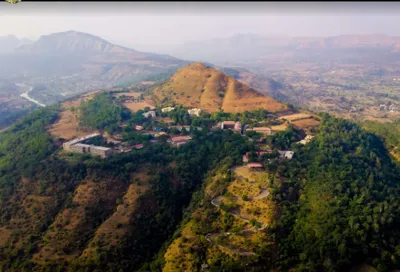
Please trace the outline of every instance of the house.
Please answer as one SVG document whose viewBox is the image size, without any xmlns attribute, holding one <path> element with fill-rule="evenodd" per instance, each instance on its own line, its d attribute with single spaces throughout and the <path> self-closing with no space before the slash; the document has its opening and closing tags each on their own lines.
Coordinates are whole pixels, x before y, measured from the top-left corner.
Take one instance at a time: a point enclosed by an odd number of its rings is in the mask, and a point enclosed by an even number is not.
<svg viewBox="0 0 400 272">
<path fill-rule="evenodd" d="M 265 154 L 270 154 L 273 152 L 271 151 L 258 151 L 260 152 L 255 152 L 256 156 L 259 158 L 263 156 Z M 245 156 L 244 154 L 242 158 L 243 162 L 247 162 L 245 163 L 249 162 L 250 158 L 250 152 L 246 152 Z"/>
<path fill-rule="evenodd" d="M 189 136 L 175 136 L 177 137 L 172 137 L 167 141 L 174 146 L 178 147 L 186 143 L 190 140 L 193 139 Z"/>
<path fill-rule="evenodd" d="M 175 107 L 168 107 L 161 109 L 162 112 L 165 113 L 175 110 Z"/>
<path fill-rule="evenodd" d="M 235 127 L 235 123 L 237 122 L 234 121 L 225 121 L 221 122 L 221 129 L 233 129 Z"/>
<path fill-rule="evenodd" d="M 153 135 L 156 137 L 159 137 L 164 135 L 168 135 L 167 134 L 166 132 L 161 132 L 163 131 L 159 132 Z"/>
<path fill-rule="evenodd" d="M 242 131 L 242 124 L 240 122 L 236 122 L 234 127 L 234 131 L 239 132 L 241 133 Z"/>
<path fill-rule="evenodd" d="M 202 111 L 203 110 L 196 108 L 192 108 L 194 109 L 189 109 L 188 111 L 189 115 L 193 115 L 199 117 Z"/>
<path fill-rule="evenodd" d="M 282 159 L 286 159 L 291 160 L 293 158 L 294 152 L 292 151 L 278 151 L 280 155 L 281 160 Z"/>
<path fill-rule="evenodd" d="M 260 163 L 251 163 L 247 164 L 247 167 L 252 170 L 259 170 L 263 169 L 263 165 Z"/>
<path fill-rule="evenodd" d="M 143 114 L 143 115 L 145 118 L 156 117 L 156 112 L 154 111 L 149 111 L 144 113 Z"/>
<path fill-rule="evenodd" d="M 310 135 L 307 135 L 304 139 L 298 142 L 299 143 L 304 145 L 310 142 L 312 141 L 310 140 L 312 140 L 314 136 Z"/>
<path fill-rule="evenodd" d="M 139 144 L 132 146 L 136 149 L 141 149 L 145 146 L 142 144 Z"/>
<path fill-rule="evenodd" d="M 140 131 L 144 129 L 143 126 L 137 125 L 135 126 L 135 130 Z"/>
<path fill-rule="evenodd" d="M 141 149 L 145 146 L 142 144 L 138 144 L 134 145 L 126 147 L 121 147 L 120 150 L 121 153 L 124 153 L 132 151 L 134 149 Z"/>
<path fill-rule="evenodd" d="M 223 121 L 221 124 L 221 129 L 232 129 L 237 132 L 241 132 L 242 128 L 242 126 L 240 122 L 230 121 Z"/>
<path fill-rule="evenodd" d="M 255 127 L 251 129 L 251 128 L 246 129 L 246 131 L 255 131 L 255 132 L 264 134 L 268 135 L 272 135 L 272 129 L 268 127 Z"/>
</svg>

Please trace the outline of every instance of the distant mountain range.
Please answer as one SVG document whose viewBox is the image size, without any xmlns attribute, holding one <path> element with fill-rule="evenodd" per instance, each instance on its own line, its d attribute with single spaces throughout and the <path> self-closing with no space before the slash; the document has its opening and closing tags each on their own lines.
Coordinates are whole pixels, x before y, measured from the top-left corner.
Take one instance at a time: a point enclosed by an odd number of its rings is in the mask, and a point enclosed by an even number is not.
<svg viewBox="0 0 400 272">
<path fill-rule="evenodd" d="M 201 61 L 207 61 L 220 64 L 259 59 L 276 56 L 279 53 L 294 56 L 310 55 L 330 52 L 334 52 L 335 56 L 349 52 L 354 55 L 358 54 L 361 56 L 370 55 L 372 49 L 374 55 L 381 53 L 399 53 L 400 47 L 400 37 L 381 34 L 361 35 L 346 35 L 327 37 L 297 37 L 281 36 L 277 35 L 273 36 L 266 36 L 251 33 L 247 34 L 240 34 L 225 38 L 220 38 L 197 42 L 190 42 L 174 48 L 165 49 L 164 52 L 183 59 L 189 59 Z"/>
<path fill-rule="evenodd" d="M 55 76 L 67 76 L 78 73 L 81 78 L 112 84 L 123 81 L 139 79 L 153 74 L 166 72 L 172 69 L 176 69 L 188 63 L 181 60 L 165 55 L 139 52 L 135 50 L 113 44 L 99 37 L 85 33 L 74 31 L 68 31 L 41 36 L 38 41 L 30 44 L 24 44 L 16 48 L 13 52 L 6 55 L 0 56 L 1 63 L 6 65 L 0 68 L 0 75 L 8 75 L 12 74 L 17 75 L 22 73 L 28 76 L 52 77 Z"/>
<path fill-rule="evenodd" d="M 13 35 L 9 35 L 7 36 L 0 36 L 0 54 L 9 53 L 13 52 L 19 47 L 26 44 L 30 44 L 34 42 L 33 41 L 29 39 L 25 38 L 17 38 L 17 37 Z"/>
</svg>

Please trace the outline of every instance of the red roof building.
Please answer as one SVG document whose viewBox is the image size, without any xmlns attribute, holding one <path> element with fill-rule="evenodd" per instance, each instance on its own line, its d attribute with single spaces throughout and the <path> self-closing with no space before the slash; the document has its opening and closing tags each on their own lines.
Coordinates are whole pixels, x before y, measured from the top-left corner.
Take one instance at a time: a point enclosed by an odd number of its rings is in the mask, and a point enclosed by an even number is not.
<svg viewBox="0 0 400 272">
<path fill-rule="evenodd" d="M 244 154 L 242 158 L 243 160 L 243 162 L 248 162 L 250 158 L 250 152 L 246 152 L 245 156 Z M 262 151 L 258 152 L 256 152 L 254 153 L 258 156 L 256 157 L 260 157 L 265 154 L 269 154 L 272 152 L 270 151 Z"/>
<path fill-rule="evenodd" d="M 178 147 L 184 144 L 188 141 L 192 139 L 190 136 L 175 136 L 177 137 L 172 137 L 167 141 L 173 145 Z"/>
<path fill-rule="evenodd" d="M 263 167 L 264 166 L 260 163 L 251 163 L 247 164 L 247 167 L 250 169 L 262 169 Z"/>
</svg>

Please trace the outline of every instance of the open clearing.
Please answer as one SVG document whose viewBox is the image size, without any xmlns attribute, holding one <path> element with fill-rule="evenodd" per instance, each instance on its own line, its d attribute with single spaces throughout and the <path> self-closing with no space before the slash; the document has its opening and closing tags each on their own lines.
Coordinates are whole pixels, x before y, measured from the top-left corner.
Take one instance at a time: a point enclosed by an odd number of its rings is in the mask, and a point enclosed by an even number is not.
<svg viewBox="0 0 400 272">
<path fill-rule="evenodd" d="M 299 113 L 297 114 L 282 116 L 281 115 L 280 119 L 284 119 L 289 121 L 293 121 L 302 119 L 306 119 L 312 117 L 312 115 L 310 114 L 303 113 Z"/>
<path fill-rule="evenodd" d="M 151 108 L 149 109 L 154 109 L 154 107 L 148 103 L 146 102 L 142 102 L 134 103 L 136 102 L 132 102 L 128 103 L 123 103 L 122 105 L 127 108 L 133 112 L 140 111 L 138 110 L 143 110 L 147 107 Z"/>
<path fill-rule="evenodd" d="M 133 97 L 137 98 L 138 97 L 142 94 L 144 93 L 138 92 L 122 92 L 120 93 L 115 93 L 113 96 L 117 98 L 123 96 L 129 97 Z"/>
<path fill-rule="evenodd" d="M 320 122 L 314 119 L 310 118 L 306 119 L 304 119 L 293 121 L 292 123 L 296 128 L 300 129 L 304 129 L 312 127 L 317 127 L 320 123 Z"/>
<path fill-rule="evenodd" d="M 79 123 L 77 113 L 73 112 L 72 108 L 76 108 L 79 107 L 82 101 L 86 101 L 92 99 L 99 91 L 95 91 L 81 96 L 78 98 L 68 101 L 64 102 L 61 108 L 59 119 L 50 127 L 49 131 L 52 136 L 62 138 L 68 140 L 86 135 L 95 132 L 90 130 L 81 130 L 79 127 Z"/>
</svg>

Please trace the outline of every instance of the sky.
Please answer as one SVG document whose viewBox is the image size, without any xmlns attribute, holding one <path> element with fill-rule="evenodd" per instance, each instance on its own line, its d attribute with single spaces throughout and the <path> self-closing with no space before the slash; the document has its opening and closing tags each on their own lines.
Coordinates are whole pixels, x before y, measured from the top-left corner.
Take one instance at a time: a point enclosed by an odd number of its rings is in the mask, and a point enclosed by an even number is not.
<svg viewBox="0 0 400 272">
<path fill-rule="evenodd" d="M 267 35 L 308 36 L 328 36 L 348 34 L 372 34 L 379 33 L 391 35 L 400 35 L 400 2 L 319 2 L 282 2 L 194 2 L 190 3 L 180 2 L 81 2 L 26 2 L 22 1 L 18 4 L 12 5 L 4 2 L 0 3 L 0 26 L 0 36 L 12 34 L 21 37 L 37 38 L 41 35 L 70 30 L 82 31 L 102 37 L 112 42 L 142 50 L 151 46 L 171 46 L 193 41 L 227 37 L 242 33 L 251 33 Z"/>
</svg>

